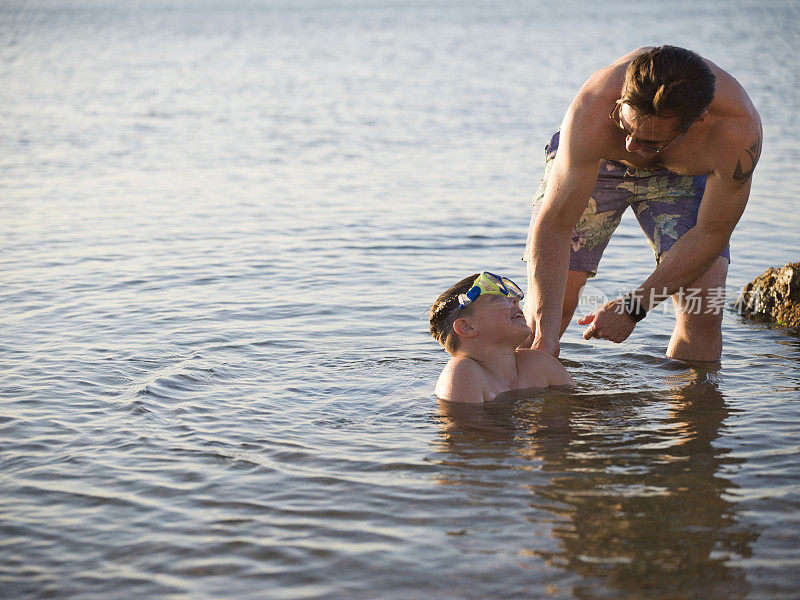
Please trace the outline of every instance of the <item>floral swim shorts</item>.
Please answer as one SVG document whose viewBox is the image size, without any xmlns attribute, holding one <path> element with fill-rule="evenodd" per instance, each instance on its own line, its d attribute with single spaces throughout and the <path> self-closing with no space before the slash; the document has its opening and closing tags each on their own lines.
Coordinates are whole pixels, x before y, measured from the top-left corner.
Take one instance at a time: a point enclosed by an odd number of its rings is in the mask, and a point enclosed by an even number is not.
<svg viewBox="0 0 800 600">
<path fill-rule="evenodd" d="M 667 251 L 679 238 L 696 224 L 699 207 L 705 188 L 706 176 L 682 176 L 664 169 L 652 170 L 630 168 L 619 162 L 603 160 L 600 164 L 597 182 L 584 211 L 571 234 L 570 270 L 588 272 L 590 277 L 596 275 L 601 256 L 627 208 L 631 206 L 658 262 L 662 253 Z M 527 242 L 530 249 L 532 228 L 543 200 L 553 162 L 558 148 L 559 132 L 556 132 L 545 148 L 546 164 L 544 176 L 533 200 L 533 213 Z M 721 254 L 730 262 L 729 246 Z"/>
</svg>

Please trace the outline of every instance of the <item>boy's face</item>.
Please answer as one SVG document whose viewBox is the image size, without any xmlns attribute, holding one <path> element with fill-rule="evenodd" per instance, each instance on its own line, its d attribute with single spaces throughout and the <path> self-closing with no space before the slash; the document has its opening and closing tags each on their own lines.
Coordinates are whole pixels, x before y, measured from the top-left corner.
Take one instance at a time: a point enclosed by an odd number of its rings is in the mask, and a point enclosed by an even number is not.
<svg viewBox="0 0 800 600">
<path fill-rule="evenodd" d="M 518 299 L 514 297 L 507 297 L 502 295 L 486 294 L 479 297 L 473 304 L 473 312 L 474 326 L 480 331 L 502 334 L 507 333 L 515 335 L 524 333 L 526 337 L 531 334 Z"/>
</svg>

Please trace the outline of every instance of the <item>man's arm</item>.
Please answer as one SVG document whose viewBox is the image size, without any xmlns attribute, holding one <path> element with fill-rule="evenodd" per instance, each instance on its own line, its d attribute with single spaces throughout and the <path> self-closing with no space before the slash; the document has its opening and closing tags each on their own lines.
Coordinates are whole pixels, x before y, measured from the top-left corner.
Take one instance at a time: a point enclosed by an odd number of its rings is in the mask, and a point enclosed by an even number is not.
<svg viewBox="0 0 800 600">
<path fill-rule="evenodd" d="M 648 312 L 668 297 L 694 281 L 704 273 L 723 251 L 746 206 L 751 188 L 751 176 L 760 155 L 761 139 L 760 127 L 758 133 L 753 133 L 749 143 L 744 143 L 741 138 L 729 143 L 731 150 L 722 159 L 719 168 L 708 177 L 696 225 L 688 231 L 670 248 L 654 271 L 640 287 L 632 292 Z M 618 308 L 619 299 L 609 303 L 591 315 L 579 320 L 580 324 L 589 325 L 582 336 L 586 339 L 594 337 L 620 342 L 629 336 L 636 324 Z"/>
<path fill-rule="evenodd" d="M 532 347 L 556 356 L 570 256 L 570 234 L 588 202 L 589 197 L 597 179 L 600 156 L 593 151 L 591 142 L 594 138 L 597 120 L 593 111 L 589 110 L 579 94 L 570 107 L 562 124 L 558 151 L 554 162 L 541 208 L 533 228 L 530 254 L 527 258 L 527 273 L 529 294 L 532 305 L 530 325 L 535 335 Z"/>
<path fill-rule="evenodd" d="M 749 197 L 750 181 L 734 186 L 719 176 L 713 175 L 708 177 L 705 193 L 699 210 L 697 224 L 685 234 L 672 246 L 656 269 L 635 293 L 645 309 L 649 311 L 670 295 L 689 285 L 703 274 L 720 255 L 729 241 L 730 237 L 744 210 Z"/>
</svg>

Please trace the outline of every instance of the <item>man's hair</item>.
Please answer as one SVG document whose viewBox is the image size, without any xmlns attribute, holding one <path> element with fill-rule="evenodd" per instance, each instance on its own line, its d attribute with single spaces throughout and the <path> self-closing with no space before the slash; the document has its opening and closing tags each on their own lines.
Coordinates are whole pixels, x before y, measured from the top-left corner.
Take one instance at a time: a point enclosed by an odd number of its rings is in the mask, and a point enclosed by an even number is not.
<svg viewBox="0 0 800 600">
<path fill-rule="evenodd" d="M 471 288 L 473 283 L 480 273 L 475 273 L 459 281 L 440 295 L 430 309 L 429 325 L 431 334 L 452 356 L 459 347 L 459 340 L 453 329 L 453 325 L 456 319 L 461 316 L 468 316 L 471 312 L 471 305 L 460 310 L 456 310 L 459 306 L 458 296 L 465 293 Z"/>
<path fill-rule="evenodd" d="M 664 45 L 651 49 L 639 55 L 628 65 L 623 86 L 621 102 L 627 104 L 643 117 L 677 117 L 681 124 L 681 128 L 685 130 L 702 115 L 713 99 L 715 91 L 715 75 L 705 61 L 696 52 L 673 46 Z"/>
</svg>

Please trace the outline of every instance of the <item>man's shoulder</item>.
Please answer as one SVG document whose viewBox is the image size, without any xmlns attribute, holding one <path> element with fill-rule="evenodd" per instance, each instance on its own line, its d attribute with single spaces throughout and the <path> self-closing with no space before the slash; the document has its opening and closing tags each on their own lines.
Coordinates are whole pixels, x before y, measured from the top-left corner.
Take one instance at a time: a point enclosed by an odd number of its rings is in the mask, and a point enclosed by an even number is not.
<svg viewBox="0 0 800 600">
<path fill-rule="evenodd" d="M 604 106 L 608 104 L 609 100 L 613 101 L 619 98 L 626 71 L 631 61 L 639 55 L 653 47 L 644 45 L 620 57 L 607 66 L 600 68 L 590 75 L 576 96 L 590 107 L 593 100 Z"/>
<path fill-rule="evenodd" d="M 756 139 L 759 143 L 763 136 L 760 118 L 756 114 L 752 115 L 744 114 L 720 119 L 714 125 L 709 137 L 713 146 L 737 153 L 740 146 L 752 144 Z"/>
<path fill-rule="evenodd" d="M 744 183 L 749 179 L 760 157 L 762 148 L 763 134 L 760 118 L 755 111 L 723 116 L 712 126 L 705 145 L 711 149 L 710 153 L 714 158 L 714 173 L 723 179 L 730 179 L 738 183 Z"/>
<path fill-rule="evenodd" d="M 608 142 L 608 115 L 620 96 L 628 62 L 618 62 L 595 71 L 584 83 L 570 104 L 562 124 L 562 139 L 577 134 L 578 138 L 572 138 L 572 142 L 579 142 L 575 149 L 588 158 L 601 158 Z"/>
<path fill-rule="evenodd" d="M 652 49 L 657 46 L 641 46 L 635 49 L 620 57 L 613 62 L 611 66 L 620 65 L 624 65 L 627 69 L 627 65 L 637 57 L 647 51 Z"/>
<path fill-rule="evenodd" d="M 578 91 L 572 105 L 586 110 L 596 109 L 601 105 L 605 106 L 619 98 L 624 80 L 627 64 L 614 63 L 598 70 L 591 74 Z"/>
<path fill-rule="evenodd" d="M 761 138 L 761 119 L 752 101 L 743 86 L 731 75 L 716 65 L 708 61 L 716 76 L 716 87 L 714 99 L 708 109 L 709 114 L 715 118 L 712 136 L 715 143 L 733 144 L 744 139 L 749 139 L 756 135 Z"/>
<path fill-rule="evenodd" d="M 602 158 L 608 142 L 607 116 L 619 97 L 625 70 L 616 73 L 614 67 L 607 67 L 592 74 L 586 81 L 571 102 L 561 123 L 559 149 L 557 156 L 559 162 L 566 160 L 572 164 L 581 163 L 590 164 Z"/>
</svg>

